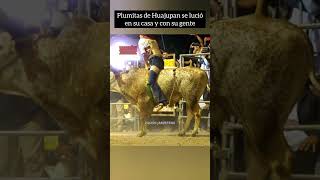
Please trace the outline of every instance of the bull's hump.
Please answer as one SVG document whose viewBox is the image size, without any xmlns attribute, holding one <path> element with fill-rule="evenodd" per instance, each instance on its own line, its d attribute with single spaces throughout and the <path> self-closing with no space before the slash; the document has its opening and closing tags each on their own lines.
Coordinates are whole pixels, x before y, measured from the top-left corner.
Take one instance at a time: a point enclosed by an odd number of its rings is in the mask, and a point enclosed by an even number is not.
<svg viewBox="0 0 320 180">
<path fill-rule="evenodd" d="M 250 15 L 246 15 L 248 16 L 243 16 L 235 18 L 222 20 L 212 22 L 209 26 L 213 31 L 216 30 L 226 30 L 226 28 L 236 28 L 237 26 L 243 28 L 255 28 L 257 29 L 262 28 L 267 30 L 270 29 L 281 29 L 279 28 L 293 29 L 297 30 L 300 29 L 296 26 L 284 20 L 277 19 L 273 19 L 269 17 Z"/>
<path fill-rule="evenodd" d="M 211 25 L 211 34 L 213 38 L 213 50 L 223 46 L 225 48 L 237 44 L 241 43 L 241 46 L 243 46 L 249 42 L 261 46 L 263 43 L 265 47 L 266 46 L 271 45 L 270 41 L 275 42 L 282 44 L 283 42 L 288 43 L 293 41 L 306 39 L 302 30 L 296 26 L 282 20 L 274 20 L 270 18 L 258 18 L 254 16 L 247 16 L 228 20 L 223 20 L 220 22 L 215 23 Z"/>
</svg>

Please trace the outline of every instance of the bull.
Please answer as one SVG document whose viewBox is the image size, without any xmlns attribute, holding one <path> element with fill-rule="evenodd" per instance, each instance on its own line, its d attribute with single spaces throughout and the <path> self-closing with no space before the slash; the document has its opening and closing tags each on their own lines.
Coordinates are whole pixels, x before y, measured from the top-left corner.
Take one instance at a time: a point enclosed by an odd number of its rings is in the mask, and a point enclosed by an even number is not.
<svg viewBox="0 0 320 180">
<path fill-rule="evenodd" d="M 174 70 L 170 69 L 166 69 L 161 71 L 157 80 L 159 85 L 169 102 L 169 106 L 172 106 L 183 98 L 186 102 L 187 110 L 187 119 L 183 130 L 178 133 L 181 136 L 185 135 L 189 127 L 191 121 L 194 117 L 195 121 L 195 125 L 191 135 L 195 137 L 198 132 L 200 121 L 200 108 L 198 102 L 205 89 L 208 82 L 208 78 L 205 72 L 198 68 L 185 67 L 183 68 L 178 68 Z M 146 130 L 145 121 L 152 116 L 151 115 L 156 104 L 154 102 L 152 97 L 148 91 L 146 84 L 148 76 L 148 71 L 145 69 L 137 68 L 120 74 L 115 71 L 116 79 L 120 91 L 129 102 L 137 106 L 139 113 L 139 126 L 140 132 L 136 135 L 140 137 L 146 135 Z"/>
<path fill-rule="evenodd" d="M 35 40 L 27 38 L 21 41 L 14 41 L 8 32 L 0 32 L 0 92 L 28 97 L 43 108 L 52 117 L 57 121 L 62 128 L 66 130 L 85 147 L 92 160 L 91 166 L 95 171 L 95 179 L 104 180 L 108 178 L 107 174 L 108 166 L 108 125 L 107 121 L 108 115 L 106 111 L 107 101 L 107 90 L 108 80 L 106 76 L 108 69 L 108 64 L 109 26 L 105 23 L 96 23 L 84 18 L 76 18 L 67 26 L 66 26 L 58 37 L 45 37 Z"/>
<path fill-rule="evenodd" d="M 247 169 L 248 175 L 247 179 L 252 180 L 279 179 L 284 180 L 288 179 L 291 173 L 290 168 L 292 156 L 283 134 L 284 125 L 291 110 L 298 99 L 302 95 L 304 86 L 309 79 L 315 89 L 319 89 L 319 84 L 316 80 L 314 74 L 313 56 L 312 47 L 306 35 L 302 29 L 283 20 L 276 20 L 266 16 L 266 2 L 263 0 L 258 0 L 255 14 L 232 19 L 214 22 L 210 25 L 210 29 L 212 37 L 211 48 L 211 62 L 214 68 L 211 75 L 213 87 L 212 94 L 213 107 L 211 106 L 214 117 L 212 124 L 218 129 L 222 129 L 222 124 L 229 119 L 231 115 L 234 116 L 242 123 L 247 140 L 248 152 L 248 164 Z M 226 172 L 221 172 L 221 179 L 226 179 Z"/>
</svg>

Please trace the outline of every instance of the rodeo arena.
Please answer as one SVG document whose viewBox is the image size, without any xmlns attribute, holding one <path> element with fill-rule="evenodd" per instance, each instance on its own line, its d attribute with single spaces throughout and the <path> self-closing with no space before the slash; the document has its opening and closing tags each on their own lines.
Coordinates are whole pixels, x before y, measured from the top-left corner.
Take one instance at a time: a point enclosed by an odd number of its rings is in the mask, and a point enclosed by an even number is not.
<svg viewBox="0 0 320 180">
<path fill-rule="evenodd" d="M 111 146 L 118 145 L 161 146 L 210 146 L 210 116 L 209 107 L 210 103 L 209 88 L 209 82 L 210 70 L 209 66 L 210 52 L 210 35 L 203 35 L 192 34 L 188 35 L 144 35 L 152 40 L 159 51 L 164 62 L 164 68 L 160 73 L 157 81 L 160 87 L 167 99 L 169 105 L 165 106 L 159 110 L 156 109 L 156 104 L 153 100 L 153 90 L 147 86 L 149 71 L 145 69 L 145 63 L 140 51 L 139 46 L 142 35 L 111 35 L 110 40 L 110 65 L 112 70 L 110 72 L 110 132 Z"/>
<path fill-rule="evenodd" d="M 61 52 L 57 47 L 61 47 L 61 43 L 55 45 L 56 39 L 63 41 L 67 47 L 69 41 L 65 37 L 60 36 L 61 31 L 78 17 L 82 17 L 87 26 L 92 27 L 99 23 L 109 22 L 109 2 L 102 0 L 33 0 L 27 1 L 9 0 L 0 2 L 0 27 L 1 91 L 5 93 L 0 95 L 1 112 L 0 135 L 0 179 L 7 180 L 13 179 L 30 180 L 38 180 L 53 179 L 66 180 L 106 178 L 106 175 L 97 175 L 93 170 L 94 165 L 88 162 L 93 162 L 84 147 L 77 142 L 69 134 L 75 135 L 71 129 L 76 129 L 85 121 L 74 119 L 73 125 L 63 124 L 67 119 L 71 120 L 74 116 L 66 112 L 72 106 L 71 111 L 79 113 L 83 112 L 76 105 L 66 105 L 66 101 L 73 102 L 72 98 L 83 99 L 80 104 L 84 105 L 90 102 L 84 100 L 84 96 L 75 95 L 68 100 L 64 99 L 63 105 L 53 102 L 58 97 L 62 97 L 59 91 L 44 92 L 48 97 L 56 93 L 57 97 L 44 102 L 42 98 L 35 100 L 36 89 L 33 93 L 26 93 L 25 88 L 31 84 L 44 88 L 46 83 L 42 82 L 31 82 L 29 78 L 19 78 L 25 75 L 24 70 L 19 69 L 18 61 L 7 61 L 15 59 L 19 56 L 24 60 L 31 60 L 35 58 L 34 53 L 30 59 L 27 54 L 32 52 L 32 47 L 37 43 L 49 40 L 52 46 L 48 48 L 46 43 L 42 44 L 43 49 L 36 52 L 45 52 L 58 49 L 55 53 Z M 64 64 L 64 70 L 58 69 L 53 70 L 50 64 L 49 71 L 61 74 L 66 70 L 72 74 L 77 82 L 79 77 Z M 80 45 L 78 32 L 71 28 L 68 32 L 64 31 L 64 35 L 71 37 Z M 40 73 L 39 68 L 34 68 L 30 66 L 23 69 L 35 72 L 38 77 L 46 75 Z M 74 64 L 85 63 L 79 57 L 75 58 L 67 55 L 68 61 L 77 60 Z M 54 80 L 49 80 L 52 88 L 65 86 L 56 84 Z M 45 105 L 48 101 L 56 105 L 54 110 Z M 101 34 L 107 36 L 109 27 L 104 24 L 105 28 Z M 102 48 L 106 51 L 108 37 L 105 37 Z M 14 79 L 9 74 L 12 69 L 16 69 Z M 16 53 L 15 48 L 20 48 L 19 55 L 10 56 Z M 69 82 L 68 88 L 73 89 L 76 85 Z M 19 83 L 20 88 L 12 88 L 12 84 Z M 86 37 L 86 30 L 83 29 L 81 36 Z M 103 161 L 107 162 L 107 158 L 99 158 Z M 82 68 L 83 73 L 87 73 L 85 68 Z M 60 84 L 64 81 L 61 75 Z M 56 63 L 60 63 L 57 56 Z M 78 114 L 85 120 L 85 116 Z M 47 54 L 46 59 L 52 56 Z M 92 101 L 90 106 L 94 107 Z M 67 49 L 72 51 L 72 47 Z M 63 98 L 70 98 L 72 93 L 68 97 Z M 96 43 L 91 41 L 87 43 Z M 81 82 L 82 86 L 86 84 Z M 9 77 L 10 81 L 6 81 Z"/>
<path fill-rule="evenodd" d="M 230 97 L 230 105 L 216 103 L 219 97 L 211 99 L 215 103 L 213 108 L 221 106 L 228 107 L 224 111 L 232 112 L 228 119 L 215 125 L 215 121 L 220 118 L 219 107 L 212 112 L 213 129 L 211 133 L 214 138 L 212 141 L 213 157 L 211 165 L 214 169 L 212 175 L 214 179 L 227 180 L 242 180 L 246 179 L 253 180 L 272 179 L 313 180 L 320 179 L 319 132 L 320 132 L 320 98 L 318 93 L 315 89 L 316 85 L 312 79 L 314 77 L 319 81 L 320 63 L 319 55 L 320 39 L 320 2 L 316 0 L 274 0 L 266 1 L 268 7 L 264 14 L 275 19 L 279 19 L 264 25 L 266 19 L 258 18 L 254 21 L 252 17 L 261 15 L 257 6 L 262 5 L 264 1 L 228 0 L 210 0 L 211 12 L 211 53 L 213 65 L 213 72 L 220 71 L 212 76 L 219 76 L 221 72 L 230 77 L 238 70 L 241 63 L 246 63 L 247 69 L 243 69 L 236 74 L 237 78 L 231 79 L 218 77 L 217 81 L 213 81 L 211 92 L 214 93 L 216 85 L 228 93 L 217 92 L 220 96 Z M 291 75 L 283 78 L 281 84 L 273 78 L 281 79 L 276 69 L 266 65 L 255 64 L 255 70 L 257 77 L 268 71 L 273 73 L 262 82 L 267 83 L 272 78 L 270 89 L 268 84 L 260 85 L 263 89 L 255 89 L 259 82 L 260 77 L 254 78 L 245 75 L 245 74 L 256 57 L 261 56 L 260 52 L 265 52 L 263 59 L 272 60 L 273 52 L 277 57 L 273 62 L 278 61 L 273 66 L 285 66 L 290 61 L 299 61 L 294 58 L 299 58 L 305 62 L 309 59 L 313 59 L 315 77 L 309 76 L 310 80 L 305 84 L 305 79 L 299 80 L 304 74 L 299 69 L 307 66 L 295 64 L 292 68 Z M 276 104 L 285 100 L 274 100 L 269 92 L 278 88 L 286 90 L 285 94 L 294 94 L 295 88 L 305 87 L 302 94 L 295 96 L 295 102 L 291 100 L 291 106 Z M 288 33 L 287 39 L 291 35 L 289 29 L 300 29 L 299 33 L 311 42 L 310 46 L 298 46 L 304 43 L 297 38 L 289 44 L 285 44 L 280 32 Z M 283 128 L 271 125 L 281 122 L 276 120 L 278 111 L 287 115 Z M 312 48 L 314 53 L 309 53 L 311 58 L 303 57 L 292 51 L 298 51 L 299 47 L 305 51 Z M 255 99 L 242 99 L 242 95 L 260 91 L 264 94 L 256 94 Z M 239 64 L 232 64 L 230 59 L 228 66 L 219 62 L 226 58 L 234 58 Z M 261 39 L 257 49 L 254 45 L 250 44 L 256 37 Z M 285 82 L 288 78 L 290 82 L 298 81 L 302 82 L 299 87 Z M 279 36 L 273 36 L 271 27 L 279 30 Z M 234 88 L 226 87 L 221 84 L 233 83 Z M 287 159 L 291 159 L 291 173 L 286 169 L 290 166 Z M 246 56 L 250 48 L 255 56 Z M 297 25 L 290 27 L 286 26 L 287 22 Z M 286 57 L 277 55 L 282 52 L 287 53 Z M 279 94 L 273 94 L 278 98 L 285 96 Z M 250 112 L 254 116 L 247 116 L 245 112 Z M 283 154 L 288 144 L 290 149 Z M 268 29 L 262 33 L 260 27 Z M 253 101 L 260 105 L 251 106 Z M 257 81 L 257 84 L 250 84 L 250 81 Z M 234 97 L 230 96 L 231 91 L 235 92 Z M 294 74 L 300 74 L 295 77 L 288 77 Z M 217 32 L 223 28 L 225 33 Z M 227 51 L 233 46 L 233 52 Z M 262 70 L 261 66 L 266 67 L 266 71 Z M 242 60 L 242 57 L 246 57 L 248 61 Z M 281 77 L 286 76 L 283 70 Z M 240 106 L 247 106 L 243 109 L 239 109 Z M 233 42 L 234 46 L 226 43 Z M 241 83 L 247 87 L 243 89 Z M 277 105 L 278 110 L 272 108 Z M 289 59 L 286 63 L 283 59 Z M 273 47 L 269 48 L 273 42 Z M 225 52 L 230 52 L 230 56 Z M 252 32 L 251 27 L 256 33 Z"/>
</svg>

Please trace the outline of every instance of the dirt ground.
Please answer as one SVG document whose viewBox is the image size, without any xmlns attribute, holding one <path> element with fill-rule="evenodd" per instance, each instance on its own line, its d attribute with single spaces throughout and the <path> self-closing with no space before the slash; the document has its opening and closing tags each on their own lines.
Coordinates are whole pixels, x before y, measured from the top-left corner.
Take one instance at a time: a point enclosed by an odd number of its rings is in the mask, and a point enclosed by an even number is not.
<svg viewBox="0 0 320 180">
<path fill-rule="evenodd" d="M 181 137 L 176 134 L 178 134 L 177 132 L 173 133 L 174 132 L 167 133 L 149 132 L 146 136 L 142 137 L 138 137 L 136 136 L 137 132 L 125 132 L 117 133 L 113 132 L 115 133 L 110 133 L 110 142 L 111 146 L 125 146 L 129 145 L 136 146 L 210 146 L 210 137 L 209 133 L 205 132 L 200 133 L 195 137 L 191 137 L 191 133 L 187 133 L 186 137 Z"/>
</svg>

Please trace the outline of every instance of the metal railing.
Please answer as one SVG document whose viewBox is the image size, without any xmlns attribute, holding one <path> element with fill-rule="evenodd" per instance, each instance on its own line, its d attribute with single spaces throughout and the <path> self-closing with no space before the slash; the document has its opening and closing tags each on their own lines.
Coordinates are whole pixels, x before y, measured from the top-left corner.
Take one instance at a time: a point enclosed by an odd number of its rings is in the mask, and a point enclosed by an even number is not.
<svg viewBox="0 0 320 180">
<path fill-rule="evenodd" d="M 183 103 L 187 103 L 186 102 L 185 100 L 180 100 L 179 105 L 179 110 L 178 121 L 178 125 L 179 131 L 183 129 L 184 123 L 183 119 L 186 119 L 187 117 L 188 116 L 183 115 L 184 108 Z M 207 125 L 208 129 L 210 126 L 210 111 L 208 115 L 209 116 L 201 116 L 200 119 L 205 119 L 209 120 L 207 121 Z M 210 101 L 200 101 L 197 103 L 203 103 L 210 104 Z"/>
<path fill-rule="evenodd" d="M 53 136 L 66 135 L 68 134 L 64 131 L 43 131 L 39 130 L 41 131 L 0 131 L 0 136 Z"/>
<path fill-rule="evenodd" d="M 132 116 L 131 118 L 127 118 L 123 116 L 121 117 L 109 117 L 111 121 L 112 120 L 133 120 L 134 124 L 134 128 L 133 128 L 136 132 L 139 128 L 139 121 L 136 120 L 139 119 L 135 117 L 136 111 L 134 107 L 133 109 Z M 121 105 L 125 106 L 124 105 L 132 106 L 132 104 L 130 103 L 110 103 L 110 108 L 112 108 L 112 106 Z"/>
<path fill-rule="evenodd" d="M 235 152 L 234 147 L 234 141 L 233 139 L 234 135 L 233 133 L 236 129 L 236 131 L 240 131 L 244 130 L 242 125 L 237 123 L 225 122 L 223 125 L 222 132 L 221 130 L 222 136 L 222 145 L 219 159 L 221 159 L 221 169 L 220 171 L 226 172 L 227 179 L 229 180 L 233 180 L 238 179 L 236 180 L 246 179 L 247 175 L 247 173 L 239 172 L 233 172 L 233 164 L 235 160 L 234 157 L 233 153 Z M 320 130 L 320 125 L 288 125 L 284 127 L 284 130 L 288 131 L 293 130 Z M 293 174 L 291 177 L 292 180 L 309 180 L 320 179 L 320 175 L 300 174 Z M 232 135 L 231 136 L 228 142 L 228 136 Z M 214 173 L 218 173 L 220 172 L 216 172 Z"/>
<path fill-rule="evenodd" d="M 0 136 L 6 136 L 10 138 L 8 142 L 8 148 L 12 150 L 8 150 L 8 158 L 10 162 L 17 157 L 18 157 L 17 153 L 19 153 L 18 146 L 18 138 L 22 136 L 38 136 L 42 137 L 47 136 L 55 136 L 68 135 L 68 133 L 64 131 L 42 131 L 44 130 L 36 131 L 29 130 L 25 131 L 0 131 Z M 51 178 L 49 177 L 12 177 L 16 174 L 10 170 L 9 171 L 9 177 L 0 177 L 0 180 L 81 180 L 81 170 L 79 169 L 78 175 L 80 176 L 76 177 Z M 79 159 L 79 164 L 78 168 L 83 167 L 83 162 L 84 162 L 82 158 L 78 158 Z M 79 153 L 78 157 L 82 154 Z M 13 166 L 15 166 L 14 163 Z"/>
<path fill-rule="evenodd" d="M 319 29 L 320 27 L 320 23 L 312 23 L 308 24 L 303 24 L 297 25 L 300 27 L 304 29 Z"/>
<path fill-rule="evenodd" d="M 178 122 L 178 128 L 180 131 L 183 126 L 183 119 L 185 119 L 188 117 L 182 114 L 184 109 L 182 104 L 187 102 L 184 100 L 180 100 L 179 103 L 179 107 L 174 109 L 174 110 L 173 114 L 152 114 L 152 117 L 156 116 L 159 117 L 175 117 L 176 115 L 176 111 L 178 111 L 178 118 L 177 116 Z M 130 118 L 120 117 L 110 117 L 110 120 L 117 120 L 121 119 L 123 120 L 127 120 L 129 119 L 134 120 L 134 130 L 139 130 L 139 118 L 134 117 Z M 110 107 L 117 105 L 132 105 L 129 103 L 110 103 Z M 208 129 L 210 126 L 210 112 L 208 116 L 201 116 L 201 119 L 208 119 Z M 211 102 L 209 101 L 200 101 L 197 103 L 204 103 L 208 104 Z M 0 133 L 1 135 L 1 131 Z"/>
<path fill-rule="evenodd" d="M 210 53 L 199 53 L 195 54 L 180 54 L 179 57 L 180 63 L 180 67 L 183 67 L 184 65 L 184 57 L 199 57 L 205 55 L 210 55 Z"/>
</svg>

